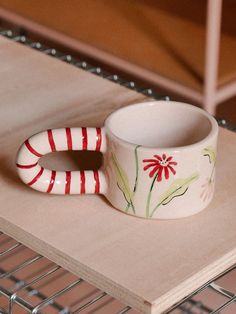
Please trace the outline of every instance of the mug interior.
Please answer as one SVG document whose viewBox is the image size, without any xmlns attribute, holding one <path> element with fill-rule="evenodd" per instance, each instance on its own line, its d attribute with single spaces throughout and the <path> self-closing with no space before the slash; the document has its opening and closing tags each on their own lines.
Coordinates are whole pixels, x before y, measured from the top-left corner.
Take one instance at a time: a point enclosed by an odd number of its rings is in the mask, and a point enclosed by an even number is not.
<svg viewBox="0 0 236 314">
<path fill-rule="evenodd" d="M 157 101 L 155 102 L 150 102 L 137 104 L 121 108 L 110 115 L 105 122 L 106 128 L 117 137 L 125 141 L 130 143 L 147 147 L 170 147 L 170 148 L 190 145 L 199 142 L 209 135 L 212 129 L 211 117 L 203 110 L 188 104 L 169 101 Z"/>
</svg>

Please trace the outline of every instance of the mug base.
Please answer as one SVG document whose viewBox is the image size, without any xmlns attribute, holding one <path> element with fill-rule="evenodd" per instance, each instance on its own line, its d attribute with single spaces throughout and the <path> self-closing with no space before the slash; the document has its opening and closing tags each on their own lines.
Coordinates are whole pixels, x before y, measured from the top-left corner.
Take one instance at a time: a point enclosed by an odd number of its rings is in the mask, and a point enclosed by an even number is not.
<svg viewBox="0 0 236 314">
<path fill-rule="evenodd" d="M 204 203 L 202 207 L 197 210 L 193 211 L 192 211 L 189 213 L 186 212 L 186 209 L 183 214 L 174 215 L 170 213 L 169 215 L 157 215 L 153 217 L 147 217 L 143 215 L 141 215 L 137 213 L 135 214 L 131 212 L 127 212 L 122 209 L 115 206 L 111 204 L 112 207 L 127 215 L 147 220 L 177 220 L 186 218 L 197 215 L 207 208 L 212 201 L 213 198 L 212 198 L 208 200 L 210 201 Z"/>
</svg>

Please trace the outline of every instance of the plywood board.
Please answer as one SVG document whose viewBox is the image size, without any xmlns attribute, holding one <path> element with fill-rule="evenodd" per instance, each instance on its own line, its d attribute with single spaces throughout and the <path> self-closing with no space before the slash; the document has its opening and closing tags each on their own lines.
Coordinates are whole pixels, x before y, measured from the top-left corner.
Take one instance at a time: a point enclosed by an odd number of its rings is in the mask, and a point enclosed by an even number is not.
<svg viewBox="0 0 236 314">
<path fill-rule="evenodd" d="M 112 83 L 16 43 L 1 38 L 0 43 L 0 164 L 0 229 L 11 236 L 115 297 L 137 309 L 142 313 L 160 313 L 210 279 L 236 262 L 236 195 L 235 191 L 236 177 L 235 157 L 236 151 L 236 138 L 234 133 L 224 130 L 220 130 L 216 193 L 214 200 L 208 208 L 198 215 L 180 220 L 166 221 L 149 221 L 126 215 L 112 208 L 102 196 L 59 196 L 42 194 L 23 185 L 17 177 L 14 164 L 17 148 L 24 139 L 35 132 L 51 127 L 101 125 L 107 114 L 116 108 L 135 102 L 144 100 L 144 96 Z"/>
</svg>

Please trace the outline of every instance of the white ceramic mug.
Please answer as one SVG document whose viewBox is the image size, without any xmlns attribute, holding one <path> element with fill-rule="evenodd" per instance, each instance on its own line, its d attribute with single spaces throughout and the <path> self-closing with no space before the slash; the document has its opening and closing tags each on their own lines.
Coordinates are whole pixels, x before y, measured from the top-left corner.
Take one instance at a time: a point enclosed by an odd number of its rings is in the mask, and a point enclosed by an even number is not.
<svg viewBox="0 0 236 314">
<path fill-rule="evenodd" d="M 109 115 L 102 128 L 67 128 L 48 130 L 34 135 L 24 142 L 18 153 L 17 160 L 17 167 L 19 175 L 23 182 L 33 188 L 42 192 L 57 194 L 72 194 L 97 193 L 104 194 L 114 207 L 129 214 L 147 218 L 171 219 L 189 216 L 199 212 L 207 206 L 213 197 L 215 177 L 216 149 L 217 144 L 218 128 L 216 120 L 205 111 L 189 104 L 169 101 L 151 101 L 153 102 L 140 103 L 121 108 Z M 40 157 L 51 152 L 69 150 L 90 150 L 99 151 L 104 154 L 104 162 L 101 170 L 95 171 L 58 171 L 46 169 L 40 166 L 39 161 Z"/>
</svg>

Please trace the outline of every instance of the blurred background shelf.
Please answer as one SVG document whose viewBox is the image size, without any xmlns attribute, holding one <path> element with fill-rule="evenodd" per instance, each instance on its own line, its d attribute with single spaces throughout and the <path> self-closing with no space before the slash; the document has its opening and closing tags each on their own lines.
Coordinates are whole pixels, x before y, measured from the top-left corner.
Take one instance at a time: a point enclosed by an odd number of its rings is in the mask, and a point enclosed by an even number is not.
<svg viewBox="0 0 236 314">
<path fill-rule="evenodd" d="M 216 105 L 236 95 L 236 29 L 234 21 L 236 9 L 236 2 L 232 0 L 202 0 L 198 1 L 184 0 L 152 0 L 142 1 L 126 0 L 114 1 L 102 0 L 96 1 L 88 0 L 84 1 L 46 0 L 35 1 L 17 0 L 0 0 L 0 16 L 30 31 L 55 41 L 106 65 L 127 75 L 147 82 L 157 89 L 162 89 L 204 106 L 208 111 L 215 113 Z M 217 54 L 218 41 L 217 32 L 220 28 L 221 6 L 222 4 L 222 30 L 220 35 L 219 58 L 219 64 Z M 206 53 L 216 54 L 209 58 Z M 209 30 L 208 38 L 205 36 Z"/>
</svg>

